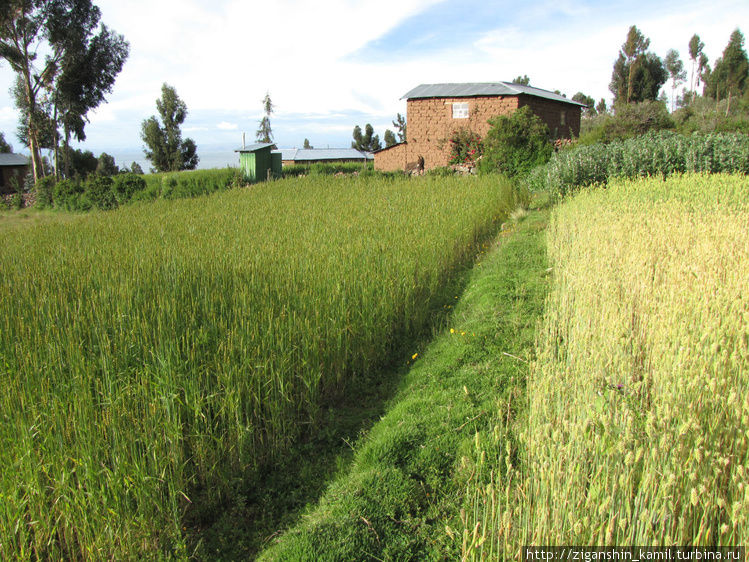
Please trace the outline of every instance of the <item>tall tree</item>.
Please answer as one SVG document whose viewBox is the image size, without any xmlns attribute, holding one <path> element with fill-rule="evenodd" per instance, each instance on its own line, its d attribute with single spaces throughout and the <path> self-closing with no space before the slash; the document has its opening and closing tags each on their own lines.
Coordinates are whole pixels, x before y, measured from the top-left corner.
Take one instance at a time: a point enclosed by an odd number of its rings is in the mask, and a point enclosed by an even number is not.
<svg viewBox="0 0 749 562">
<path fill-rule="evenodd" d="M 373 128 L 370 124 L 366 124 L 364 133 L 363 135 L 361 129 L 357 124 L 353 131 L 353 135 L 354 141 L 352 142 L 351 147 L 363 152 L 373 152 L 381 149 L 382 147 L 379 136 L 374 134 Z"/>
<path fill-rule="evenodd" d="M 707 56 L 703 53 L 700 53 L 699 58 L 698 67 L 698 71 L 695 83 L 695 88 L 699 87 L 701 81 L 703 87 L 703 96 L 704 94 L 704 86 L 706 85 L 708 76 L 710 75 L 711 71 Z M 696 89 L 695 94 L 696 96 Z"/>
<path fill-rule="evenodd" d="M 310 141 L 306 138 L 304 139 L 303 148 L 306 149 L 312 149 L 313 147 L 310 143 Z"/>
<path fill-rule="evenodd" d="M 267 92 L 262 102 L 263 104 L 264 117 L 260 120 L 258 129 L 256 133 L 257 140 L 258 142 L 271 143 L 273 142 L 273 135 L 270 120 L 270 116 L 273 112 L 274 106 L 268 93 Z"/>
<path fill-rule="evenodd" d="M 397 144 L 398 144 L 398 142 L 396 138 L 394 133 L 389 129 L 386 129 L 384 135 L 385 147 L 388 148 Z"/>
<path fill-rule="evenodd" d="M 646 50 L 651 42 L 635 26 L 631 26 L 628 33 L 627 38 L 621 49 L 618 57 L 614 64 L 611 81 L 609 88 L 614 95 L 614 103 L 630 103 L 657 99 L 660 88 L 666 81 L 668 75 L 660 58 Z"/>
<path fill-rule="evenodd" d="M 0 153 L 12 153 L 13 151 L 12 146 L 5 140 L 4 135 L 1 131 L 0 133 Z"/>
<path fill-rule="evenodd" d="M 66 160 L 70 162 L 69 177 L 77 177 L 83 179 L 96 171 L 98 164 L 98 160 L 90 150 L 83 151 L 79 149 L 73 149 L 69 147 L 62 147 L 66 153 L 64 156 Z"/>
<path fill-rule="evenodd" d="M 512 82 L 516 84 L 522 85 L 526 85 L 526 86 L 530 85 L 530 80 L 528 76 L 526 75 L 522 75 L 524 76 L 519 76 L 515 78 Z"/>
<path fill-rule="evenodd" d="M 117 175 L 120 171 L 117 165 L 116 166 L 115 158 L 104 152 L 100 154 L 100 155 L 97 161 L 96 172 L 97 175 L 106 176 L 110 176 Z"/>
<path fill-rule="evenodd" d="M 671 111 L 673 112 L 675 108 L 675 93 L 676 89 L 686 78 L 686 74 L 683 63 L 680 58 L 678 51 L 673 49 L 669 49 L 664 60 L 665 66 L 671 80 Z"/>
<path fill-rule="evenodd" d="M 55 126 L 52 116 L 52 107 L 48 96 L 40 95 L 36 100 L 34 111 L 30 111 L 23 77 L 17 74 L 15 83 L 10 91 L 14 98 L 15 105 L 19 109 L 21 120 L 16 132 L 16 136 L 23 145 L 29 147 L 31 146 L 30 131 L 33 123 L 36 144 L 39 150 L 44 149 L 53 149 L 55 140 Z M 40 176 L 43 175 L 44 166 L 40 170 Z"/>
<path fill-rule="evenodd" d="M 596 105 L 596 112 L 599 114 L 604 114 L 608 113 L 608 110 L 606 100 L 602 97 Z"/>
<path fill-rule="evenodd" d="M 35 180 L 44 174 L 40 154 L 42 130 L 44 126 L 45 114 L 55 122 L 55 114 L 51 115 L 42 108 L 40 97 L 45 89 L 53 111 L 55 106 L 51 99 L 55 81 L 61 71 L 63 61 L 73 53 L 81 50 L 93 33 L 100 18 L 100 10 L 89 0 L 1 0 L 0 5 L 0 57 L 6 60 L 19 77 L 18 99 L 23 100 L 19 107 L 24 115 L 25 134 L 31 154 L 32 169 Z"/>
<path fill-rule="evenodd" d="M 24 118 L 28 143 L 31 154 L 32 171 L 35 179 L 43 174 L 39 143 L 38 108 L 38 97 L 45 84 L 49 82 L 56 69 L 56 61 L 53 56 L 45 57 L 43 64 L 39 66 L 38 55 L 40 51 L 51 50 L 54 56 L 54 46 L 50 46 L 46 40 L 48 19 L 51 14 L 50 3 L 36 0 L 3 0 L 0 4 L 0 56 L 8 62 L 12 70 L 17 73 L 21 87 L 19 91 L 25 104 Z"/>
<path fill-rule="evenodd" d="M 634 78 L 634 73 L 638 65 L 638 59 L 644 55 L 649 46 L 650 40 L 643 35 L 633 24 L 628 31 L 627 39 L 622 47 L 622 51 L 629 66 L 628 70 L 627 89 L 627 104 L 632 100 L 632 94 Z"/>
<path fill-rule="evenodd" d="M 165 83 L 162 86 L 162 95 L 156 102 L 158 112 L 161 117 L 161 124 L 156 116 L 152 116 L 142 122 L 141 137 L 147 147 L 144 151 L 145 157 L 151 161 L 156 171 L 163 172 L 195 169 L 199 161 L 194 141 L 189 138 L 182 141 L 181 127 L 187 115 L 187 107 L 174 88 Z"/>
<path fill-rule="evenodd" d="M 702 58 L 701 56 L 705 45 L 697 34 L 694 34 L 689 41 L 689 56 L 691 61 L 690 84 L 690 90 L 692 93 L 692 97 L 693 101 L 696 95 L 696 90 L 699 80 L 700 72 L 698 66 Z M 695 77 L 697 78 L 697 82 L 695 82 Z"/>
<path fill-rule="evenodd" d="M 398 112 L 395 120 L 391 122 L 396 129 L 398 137 L 398 142 L 406 142 L 407 136 L 407 128 L 406 119 Z"/>
<path fill-rule="evenodd" d="M 597 112 L 595 106 L 595 100 L 590 96 L 588 96 L 581 92 L 578 92 L 572 96 L 572 100 L 585 105 L 584 115 L 588 117 L 596 116 Z"/>
<path fill-rule="evenodd" d="M 85 126 L 88 121 L 87 114 L 105 101 L 105 95 L 111 92 L 117 76 L 122 69 L 129 53 L 129 46 L 124 37 L 101 25 L 96 35 L 91 32 L 67 51 L 60 64 L 60 70 L 51 96 L 54 106 L 54 114 L 63 129 L 63 143 L 65 147 L 69 146 L 71 136 L 80 141 L 86 140 Z M 65 175 L 69 175 L 69 161 L 65 160 Z M 63 154 L 69 153 L 64 149 Z"/>
<path fill-rule="evenodd" d="M 728 44 L 724 50 L 721 58 L 718 58 L 706 84 L 706 94 L 718 101 L 722 99 L 727 99 L 726 115 L 729 111 L 732 97 L 741 96 L 749 87 L 749 60 L 744 49 L 744 35 L 737 29 L 732 32 Z"/>
</svg>

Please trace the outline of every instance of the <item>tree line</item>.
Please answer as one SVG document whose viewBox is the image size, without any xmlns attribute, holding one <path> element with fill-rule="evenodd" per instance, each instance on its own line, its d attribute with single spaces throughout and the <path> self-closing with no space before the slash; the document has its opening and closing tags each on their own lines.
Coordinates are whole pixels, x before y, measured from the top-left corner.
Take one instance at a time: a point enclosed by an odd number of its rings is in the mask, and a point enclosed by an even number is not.
<svg viewBox="0 0 749 562">
<path fill-rule="evenodd" d="M 1 0 L 0 5 L 0 58 L 4 59 L 16 74 L 16 80 L 12 92 L 16 104 L 22 115 L 22 121 L 16 134 L 23 144 L 29 147 L 34 181 L 46 174 L 41 154 L 42 149 L 54 150 L 55 174 L 69 173 L 71 158 L 70 140 L 84 141 L 89 112 L 99 106 L 110 91 L 129 54 L 129 44 L 122 36 L 101 23 L 101 10 L 89 0 Z"/>
<path fill-rule="evenodd" d="M 689 60 L 686 66 L 677 49 L 669 49 L 663 59 L 649 50 L 650 41 L 634 24 L 629 30 L 626 38 L 614 63 L 609 89 L 613 95 L 613 112 L 626 111 L 625 106 L 645 102 L 661 102 L 673 112 L 696 103 L 699 98 L 707 98 L 721 105 L 726 117 L 735 109 L 749 110 L 749 62 L 744 46 L 744 36 L 738 28 L 732 32 L 721 57 L 717 58 L 712 68 L 704 49 L 705 45 L 697 33 L 691 37 L 687 47 Z M 578 91 L 571 99 L 586 105 L 585 116 L 590 117 L 611 112 L 602 98 L 597 104 L 592 98 Z M 670 96 L 663 88 L 670 81 Z"/>
</svg>

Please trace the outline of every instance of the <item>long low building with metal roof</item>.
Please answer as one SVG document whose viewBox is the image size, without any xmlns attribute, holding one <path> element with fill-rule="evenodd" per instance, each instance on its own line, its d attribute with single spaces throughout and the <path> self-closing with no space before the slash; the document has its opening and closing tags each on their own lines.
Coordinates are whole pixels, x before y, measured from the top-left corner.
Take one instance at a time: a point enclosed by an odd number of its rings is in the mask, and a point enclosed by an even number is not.
<svg viewBox="0 0 749 562">
<path fill-rule="evenodd" d="M 366 163 L 375 159 L 373 153 L 360 151 L 353 148 L 323 148 L 295 149 L 281 149 L 283 165 L 300 164 L 327 163 L 356 162 Z"/>
<path fill-rule="evenodd" d="M 488 82 L 484 83 L 458 83 L 422 84 L 412 89 L 401 98 L 407 100 L 407 135 L 406 142 L 375 152 L 375 169 L 382 170 L 426 169 L 450 165 L 450 139 L 456 132 L 467 131 L 483 138 L 490 129 L 489 119 L 502 115 L 508 115 L 526 105 L 548 126 L 552 139 L 569 138 L 579 135 L 581 110 L 584 105 L 547 90 L 510 82 Z"/>
</svg>

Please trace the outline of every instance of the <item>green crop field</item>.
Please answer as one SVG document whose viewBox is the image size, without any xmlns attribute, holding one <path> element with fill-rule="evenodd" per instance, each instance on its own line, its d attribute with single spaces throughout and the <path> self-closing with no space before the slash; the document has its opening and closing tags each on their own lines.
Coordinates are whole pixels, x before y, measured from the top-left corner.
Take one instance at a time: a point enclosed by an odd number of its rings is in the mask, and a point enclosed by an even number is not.
<svg viewBox="0 0 749 562">
<path fill-rule="evenodd" d="M 194 497 L 217 502 L 233 480 L 249 475 L 267 460 L 278 458 L 295 437 L 314 428 L 321 403 L 365 382 L 430 321 L 430 311 L 452 273 L 472 259 L 483 240 L 513 206 L 512 189 L 495 178 L 353 179 L 317 177 L 285 180 L 193 199 L 137 204 L 111 212 L 0 223 L 3 242 L 0 252 L 0 460 L 0 559 L 63 559 L 184 558 L 188 553 L 181 519 Z"/>
<path fill-rule="evenodd" d="M 749 290 L 749 182 L 745 176 L 687 175 L 661 180 L 611 181 L 608 188 L 587 189 L 561 204 L 553 213 L 548 235 L 548 252 L 554 281 L 538 337 L 537 356 L 529 377 L 526 413 L 508 425 L 503 409 L 496 419 L 499 430 L 476 438 L 476 457 L 466 507 L 464 559 L 520 559 L 521 545 L 745 545 L 749 539 Z"/>
</svg>

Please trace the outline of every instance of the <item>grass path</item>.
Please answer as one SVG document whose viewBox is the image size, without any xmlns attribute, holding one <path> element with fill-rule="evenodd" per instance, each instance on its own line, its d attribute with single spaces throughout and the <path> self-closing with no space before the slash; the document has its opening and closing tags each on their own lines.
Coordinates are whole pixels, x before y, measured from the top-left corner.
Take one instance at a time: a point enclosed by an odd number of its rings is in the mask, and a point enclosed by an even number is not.
<svg viewBox="0 0 749 562">
<path fill-rule="evenodd" d="M 547 288 L 544 230 L 549 216 L 546 210 L 533 211 L 510 229 L 502 232 L 474 268 L 463 295 L 455 295 L 455 309 L 449 324 L 418 354 L 379 422 L 355 444 L 350 469 L 332 482 L 318 503 L 308 508 L 297 525 L 275 539 L 259 560 L 459 560 L 464 538 L 452 530 L 462 528 L 460 511 L 469 463 L 477 433 L 490 431 L 494 411 L 514 394 L 523 393 L 528 362 L 533 352 L 535 327 L 541 315 Z"/>
</svg>

